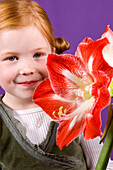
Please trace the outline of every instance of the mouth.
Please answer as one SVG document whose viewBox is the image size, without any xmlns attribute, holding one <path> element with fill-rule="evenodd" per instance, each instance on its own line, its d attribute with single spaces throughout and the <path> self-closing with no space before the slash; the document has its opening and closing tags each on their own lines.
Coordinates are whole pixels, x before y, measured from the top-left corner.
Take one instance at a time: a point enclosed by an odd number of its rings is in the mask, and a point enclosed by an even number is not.
<svg viewBox="0 0 113 170">
<path fill-rule="evenodd" d="M 30 87 L 36 85 L 38 81 L 30 80 L 32 81 L 27 81 L 16 83 L 23 86 Z"/>
</svg>

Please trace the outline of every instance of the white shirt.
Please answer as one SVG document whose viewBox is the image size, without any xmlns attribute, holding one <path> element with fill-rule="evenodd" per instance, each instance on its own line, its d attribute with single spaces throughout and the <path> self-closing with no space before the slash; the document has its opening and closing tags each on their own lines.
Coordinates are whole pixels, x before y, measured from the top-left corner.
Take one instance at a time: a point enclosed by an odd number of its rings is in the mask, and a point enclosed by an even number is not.
<svg viewBox="0 0 113 170">
<path fill-rule="evenodd" d="M 22 125 L 26 128 L 26 134 L 27 138 L 31 141 L 31 143 L 39 145 L 39 144 L 43 142 L 46 137 L 49 127 L 50 123 L 52 119 L 46 114 L 45 113 L 39 106 L 38 108 L 36 108 L 24 110 L 13 111 L 14 115 L 15 118 L 20 121 Z"/>
<path fill-rule="evenodd" d="M 99 144 L 100 140 L 100 137 L 97 137 L 93 139 L 89 140 L 86 141 L 83 136 L 83 135 L 84 134 L 80 135 L 80 143 L 83 150 L 83 154 L 84 153 L 86 158 L 87 166 L 89 169 L 87 170 L 95 170 L 95 167 L 97 163 L 99 157 L 103 144 L 104 143 Z M 113 170 L 113 161 L 110 159 L 106 170 Z"/>
</svg>

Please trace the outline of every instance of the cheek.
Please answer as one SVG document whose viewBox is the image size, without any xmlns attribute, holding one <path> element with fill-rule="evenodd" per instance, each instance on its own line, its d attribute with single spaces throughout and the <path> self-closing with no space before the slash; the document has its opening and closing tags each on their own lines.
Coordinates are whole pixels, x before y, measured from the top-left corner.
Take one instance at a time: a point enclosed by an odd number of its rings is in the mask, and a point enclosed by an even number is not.
<svg viewBox="0 0 113 170">
<path fill-rule="evenodd" d="M 2 68 L 0 76 L 0 85 L 3 86 L 1 85 L 6 85 L 11 82 L 13 76 L 11 70 L 6 71 L 8 70 L 3 70 Z"/>
<path fill-rule="evenodd" d="M 5 75 L 1 73 L 0 80 L 0 84 L 2 87 L 3 89 L 3 86 L 7 86 L 7 85 L 10 81 L 10 77 L 7 75 Z"/>
<path fill-rule="evenodd" d="M 44 78 L 48 77 L 48 72 L 47 67 L 44 67 L 42 70 L 42 74 L 44 77 Z"/>
<path fill-rule="evenodd" d="M 46 64 L 46 60 L 42 61 L 44 62 L 38 63 L 37 69 L 38 67 L 38 70 L 40 73 L 44 78 L 48 77 L 48 70 Z"/>
</svg>

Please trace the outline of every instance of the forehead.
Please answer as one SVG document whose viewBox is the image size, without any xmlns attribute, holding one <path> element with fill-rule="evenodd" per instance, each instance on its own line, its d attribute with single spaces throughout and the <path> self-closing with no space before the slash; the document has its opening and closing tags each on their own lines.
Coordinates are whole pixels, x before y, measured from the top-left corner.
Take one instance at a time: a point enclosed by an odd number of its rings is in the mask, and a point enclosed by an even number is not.
<svg viewBox="0 0 113 170">
<path fill-rule="evenodd" d="M 15 49 L 13 48 L 20 49 L 18 48 L 22 49 L 24 44 L 24 48 L 30 49 L 33 48 L 50 48 L 50 45 L 46 38 L 45 38 L 37 27 L 32 25 L 28 25 L 30 26 L 21 27 L 16 29 L 10 29 L 4 30 L 0 32 L 0 50 L 7 48 L 11 50 Z"/>
</svg>

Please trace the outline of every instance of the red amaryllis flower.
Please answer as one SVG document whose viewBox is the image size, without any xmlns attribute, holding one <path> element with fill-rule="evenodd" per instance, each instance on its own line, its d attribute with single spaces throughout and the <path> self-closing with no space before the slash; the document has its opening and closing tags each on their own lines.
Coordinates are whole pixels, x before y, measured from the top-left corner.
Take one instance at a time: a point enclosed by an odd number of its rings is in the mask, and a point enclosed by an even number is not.
<svg viewBox="0 0 113 170">
<path fill-rule="evenodd" d="M 104 48 L 110 44 L 109 40 L 104 34 L 102 38 L 94 42 L 91 38 L 87 38 L 79 45 L 75 56 L 68 54 L 61 55 L 51 54 L 48 57 L 47 62 L 47 66 L 49 74 L 49 78 L 42 82 L 36 89 L 33 95 L 33 101 L 39 105 L 53 120 L 59 123 L 59 126 L 57 130 L 57 144 L 59 147 L 61 149 L 69 144 L 73 140 L 79 136 L 83 131 L 85 140 L 87 140 L 101 135 L 101 129 L 100 131 L 101 124 L 101 120 L 100 113 L 103 108 L 107 106 L 110 102 L 110 95 L 108 89 L 111 79 L 113 75 L 113 69 L 111 65 L 106 61 L 104 57 L 104 52 L 105 54 Z M 108 27 L 107 34 L 109 31 Z"/>
</svg>

